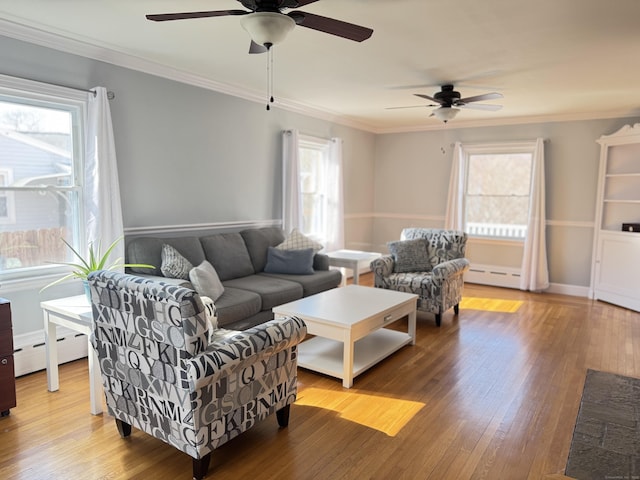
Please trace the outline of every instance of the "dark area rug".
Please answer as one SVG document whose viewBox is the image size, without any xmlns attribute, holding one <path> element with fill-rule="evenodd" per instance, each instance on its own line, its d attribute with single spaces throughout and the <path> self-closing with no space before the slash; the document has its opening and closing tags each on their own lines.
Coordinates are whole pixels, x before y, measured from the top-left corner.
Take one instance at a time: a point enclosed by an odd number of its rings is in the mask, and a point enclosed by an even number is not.
<svg viewBox="0 0 640 480">
<path fill-rule="evenodd" d="M 580 480 L 640 480 L 640 379 L 633 378 L 594 370 L 588 370 L 569 454 L 565 475 Z"/>
</svg>

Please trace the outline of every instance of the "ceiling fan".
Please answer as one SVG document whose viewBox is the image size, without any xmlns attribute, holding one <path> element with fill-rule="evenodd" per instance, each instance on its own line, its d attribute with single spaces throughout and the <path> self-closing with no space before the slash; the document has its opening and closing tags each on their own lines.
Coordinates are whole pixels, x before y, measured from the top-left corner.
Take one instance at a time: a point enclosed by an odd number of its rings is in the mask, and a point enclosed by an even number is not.
<svg viewBox="0 0 640 480">
<path fill-rule="evenodd" d="M 394 108 L 436 107 L 437 107 L 430 116 L 434 116 L 445 123 L 454 118 L 459 112 L 459 108 L 466 108 L 490 111 L 496 111 L 501 109 L 502 105 L 486 104 L 478 104 L 474 102 L 503 98 L 502 94 L 495 92 L 463 98 L 459 92 L 455 91 L 453 84 L 446 84 L 441 86 L 441 90 L 432 96 L 421 94 L 413 94 L 416 96 L 429 100 L 433 104 L 405 107 L 390 107 Z"/>
<path fill-rule="evenodd" d="M 297 25 L 355 41 L 361 42 L 369 38 L 373 33 L 372 29 L 334 19 L 297 10 L 283 13 L 283 10 L 300 7 L 314 3 L 319 0 L 236 0 L 249 10 L 226 10 L 178 13 L 152 14 L 146 15 L 147 20 L 158 21 L 163 21 L 226 16 L 244 16 L 239 22 L 252 38 L 249 53 L 263 53 L 267 51 L 274 45 L 284 40 L 287 34 Z"/>
</svg>

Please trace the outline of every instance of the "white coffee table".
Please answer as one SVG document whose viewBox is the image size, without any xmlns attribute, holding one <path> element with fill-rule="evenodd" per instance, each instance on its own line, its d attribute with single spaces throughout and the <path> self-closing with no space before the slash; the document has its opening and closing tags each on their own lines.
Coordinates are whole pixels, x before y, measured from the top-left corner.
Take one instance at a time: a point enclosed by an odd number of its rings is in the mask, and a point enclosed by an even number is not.
<svg viewBox="0 0 640 480">
<path fill-rule="evenodd" d="M 344 388 L 351 388 L 354 377 L 360 374 L 404 346 L 415 344 L 417 295 L 357 285 L 350 285 L 330 290 L 273 308 L 274 316 L 297 316 L 306 322 L 308 333 L 316 336 L 299 344 L 298 366 L 304 368 L 342 379 Z M 408 332 L 404 332 L 383 328 L 408 315 Z"/>
<path fill-rule="evenodd" d="M 370 262 L 381 256 L 381 253 L 342 249 L 326 253 L 329 259 L 329 265 L 341 268 L 347 268 L 352 270 L 353 274 L 353 284 L 358 284 L 359 280 L 359 273 L 361 268 L 369 268 Z M 343 285 L 345 282 L 343 278 Z"/>
</svg>

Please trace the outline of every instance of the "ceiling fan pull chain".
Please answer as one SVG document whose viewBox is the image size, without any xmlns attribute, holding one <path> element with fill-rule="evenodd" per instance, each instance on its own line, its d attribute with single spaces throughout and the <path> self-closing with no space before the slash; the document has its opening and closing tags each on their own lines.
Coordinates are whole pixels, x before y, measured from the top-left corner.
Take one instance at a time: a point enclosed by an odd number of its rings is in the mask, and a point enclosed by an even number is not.
<svg viewBox="0 0 640 480">
<path fill-rule="evenodd" d="M 266 67 L 267 79 L 267 95 L 266 110 L 269 111 L 270 109 L 270 98 L 272 93 L 271 90 L 271 66 L 270 62 L 271 58 L 271 51 L 270 47 L 267 51 L 267 63 Z"/>
<path fill-rule="evenodd" d="M 273 91 L 274 89 L 274 57 L 273 48 L 270 48 L 268 53 L 270 58 L 269 57 L 270 67 L 270 93 L 269 91 L 270 97 L 270 103 L 274 103 Z"/>
</svg>

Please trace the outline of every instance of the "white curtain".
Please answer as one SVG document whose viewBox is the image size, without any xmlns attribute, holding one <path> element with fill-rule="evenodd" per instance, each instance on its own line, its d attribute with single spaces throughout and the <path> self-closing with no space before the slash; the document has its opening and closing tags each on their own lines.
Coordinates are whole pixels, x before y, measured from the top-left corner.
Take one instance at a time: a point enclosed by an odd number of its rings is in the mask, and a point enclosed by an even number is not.
<svg viewBox="0 0 640 480">
<path fill-rule="evenodd" d="M 89 92 L 88 115 L 86 133 L 85 158 L 84 212 L 86 240 L 96 247 L 100 245 L 103 253 L 110 244 L 123 235 L 123 223 L 114 138 L 109 103 L 106 89 L 102 87 L 95 87 L 95 95 Z M 109 258 L 111 263 L 124 261 L 124 242 L 119 242 Z"/>
<path fill-rule="evenodd" d="M 324 194 L 325 201 L 324 210 L 325 214 L 320 229 L 322 233 L 322 238 L 317 238 L 324 246 L 325 252 L 344 248 L 343 183 L 342 140 L 338 138 L 332 138 L 328 143 L 326 152 L 326 162 Z M 294 228 L 300 229 L 303 233 L 303 215 L 299 158 L 300 136 L 298 130 L 288 130 L 283 132 L 283 229 L 288 233 Z"/>
<path fill-rule="evenodd" d="M 462 231 L 464 228 L 464 196 L 465 174 L 464 156 L 462 150 L 462 146 L 460 142 L 456 142 L 454 147 L 447 203 L 447 207 L 445 217 L 445 229 L 450 229 Z"/>
<path fill-rule="evenodd" d="M 299 134 L 297 130 L 287 130 L 282 133 L 283 139 L 283 226 L 283 230 L 288 233 L 294 228 L 300 229 L 302 226 L 302 199 L 300 193 L 299 168 Z"/>
<path fill-rule="evenodd" d="M 328 160 L 327 165 L 328 169 L 327 174 L 327 213 L 325 229 L 326 234 L 325 247 L 325 251 L 334 251 L 344 248 L 343 180 L 342 141 L 340 138 L 332 138 L 329 145 Z"/>
<path fill-rule="evenodd" d="M 545 228 L 546 224 L 545 205 L 545 178 L 544 155 L 544 139 L 537 138 L 533 158 L 530 201 L 528 222 L 521 270 L 520 285 L 521 290 L 541 291 L 549 287 L 548 269 L 547 262 Z"/>
</svg>

